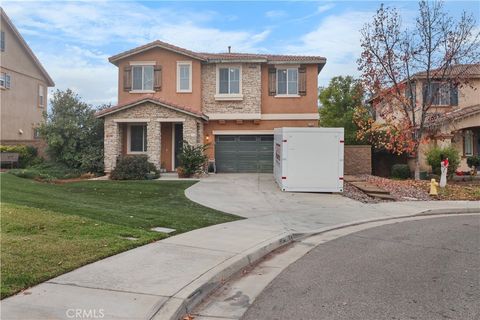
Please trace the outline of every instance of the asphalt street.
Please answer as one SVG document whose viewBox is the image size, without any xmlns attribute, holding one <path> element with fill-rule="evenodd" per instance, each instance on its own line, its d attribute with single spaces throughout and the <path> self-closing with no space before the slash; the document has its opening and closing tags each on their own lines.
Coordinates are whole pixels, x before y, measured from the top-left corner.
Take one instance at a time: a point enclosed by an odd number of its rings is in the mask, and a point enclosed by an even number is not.
<svg viewBox="0 0 480 320">
<path fill-rule="evenodd" d="M 455 216 L 396 223 L 365 230 L 345 236 L 318 246 L 286 269 L 259 295 L 242 319 L 247 320 L 272 319 L 366 319 L 371 320 L 382 319 L 436 319 L 480 320 L 480 217 L 476 216 Z"/>
</svg>

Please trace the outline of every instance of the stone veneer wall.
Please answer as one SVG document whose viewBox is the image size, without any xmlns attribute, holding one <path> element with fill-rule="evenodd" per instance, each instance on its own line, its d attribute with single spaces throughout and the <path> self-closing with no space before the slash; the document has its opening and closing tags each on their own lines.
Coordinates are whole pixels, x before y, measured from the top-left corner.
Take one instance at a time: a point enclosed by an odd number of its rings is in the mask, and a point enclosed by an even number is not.
<svg viewBox="0 0 480 320">
<path fill-rule="evenodd" d="M 257 63 L 245 63 L 240 66 L 242 66 L 242 88 L 243 100 L 239 101 L 219 101 L 215 100 L 217 77 L 216 64 L 208 64 L 202 65 L 202 109 L 205 114 L 214 113 L 261 113 L 261 65 Z M 223 64 L 226 66 L 237 66 L 240 64 Z"/>
<path fill-rule="evenodd" d="M 111 115 L 107 115 L 104 120 L 104 136 L 105 140 L 104 145 L 104 156 L 105 172 L 109 172 L 115 168 L 116 162 L 118 157 L 122 152 L 122 136 L 121 127 L 114 119 L 150 119 L 147 123 L 147 155 L 150 161 L 160 168 L 161 162 L 161 122 L 156 121 L 157 118 L 182 118 L 186 120 L 183 123 L 183 136 L 184 140 L 193 145 L 197 145 L 197 124 L 198 122 L 201 136 L 198 140 L 201 144 L 203 141 L 203 124 L 202 120 L 186 114 L 150 103 L 147 103 L 117 112 Z"/>
<path fill-rule="evenodd" d="M 371 145 L 345 145 L 344 150 L 344 175 L 367 174 L 371 174 L 372 170 Z"/>
</svg>

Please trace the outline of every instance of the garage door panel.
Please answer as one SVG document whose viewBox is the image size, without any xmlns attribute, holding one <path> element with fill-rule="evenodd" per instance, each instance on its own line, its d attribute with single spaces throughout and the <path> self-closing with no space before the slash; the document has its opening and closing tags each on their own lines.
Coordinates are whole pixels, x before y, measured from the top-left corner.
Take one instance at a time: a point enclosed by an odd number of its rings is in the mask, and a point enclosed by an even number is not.
<svg viewBox="0 0 480 320">
<path fill-rule="evenodd" d="M 218 172 L 273 172 L 273 135 L 265 135 L 261 136 L 255 135 L 240 135 L 238 136 L 217 136 L 215 140 L 215 151 L 216 167 Z"/>
</svg>

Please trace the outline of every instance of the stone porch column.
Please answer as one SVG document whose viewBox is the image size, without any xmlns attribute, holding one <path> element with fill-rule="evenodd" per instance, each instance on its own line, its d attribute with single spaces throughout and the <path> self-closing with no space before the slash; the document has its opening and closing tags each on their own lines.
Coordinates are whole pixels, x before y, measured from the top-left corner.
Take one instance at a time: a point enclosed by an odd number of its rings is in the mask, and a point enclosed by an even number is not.
<svg viewBox="0 0 480 320">
<path fill-rule="evenodd" d="M 119 156 L 121 148 L 121 138 L 119 130 L 119 124 L 110 119 L 106 118 L 104 124 L 104 171 L 107 173 L 111 172 L 116 166 L 117 157 Z"/>
<path fill-rule="evenodd" d="M 190 145 L 197 145 L 197 122 L 195 119 L 191 118 L 187 118 L 183 124 L 183 140 L 187 141 Z"/>
<path fill-rule="evenodd" d="M 147 155 L 150 162 L 152 162 L 160 171 L 161 163 L 161 123 L 157 121 L 152 120 L 147 123 Z"/>
</svg>

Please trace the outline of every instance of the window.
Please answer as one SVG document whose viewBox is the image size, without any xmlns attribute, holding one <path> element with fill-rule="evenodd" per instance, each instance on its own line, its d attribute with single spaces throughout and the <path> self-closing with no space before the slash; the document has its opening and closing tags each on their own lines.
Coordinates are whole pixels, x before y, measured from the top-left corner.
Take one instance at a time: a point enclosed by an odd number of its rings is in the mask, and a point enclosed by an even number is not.
<svg viewBox="0 0 480 320">
<path fill-rule="evenodd" d="M 458 105 L 458 87 L 449 83 L 434 82 L 430 84 L 430 89 L 427 94 L 427 86 L 425 83 L 423 86 L 423 98 L 425 103 L 428 104 L 430 103 L 434 106 L 447 106 L 454 105 L 452 106 Z"/>
<path fill-rule="evenodd" d="M 298 95 L 298 68 L 288 68 L 286 69 L 277 69 L 277 95 Z"/>
<path fill-rule="evenodd" d="M 412 98 L 414 106 L 416 103 L 416 83 L 414 82 L 410 85 L 406 84 L 405 90 L 405 94 L 406 98 L 410 101 L 410 98 Z"/>
<path fill-rule="evenodd" d="M 1 52 L 4 52 L 5 50 L 5 35 L 4 31 L 1 31 L 0 34 L 1 35 L 0 38 L 0 48 Z"/>
<path fill-rule="evenodd" d="M 227 68 L 221 67 L 223 68 L 219 68 L 219 81 L 218 94 L 240 94 L 240 67 L 231 67 Z"/>
<path fill-rule="evenodd" d="M 45 101 L 44 92 L 44 87 L 43 85 L 39 85 L 38 88 L 39 92 L 38 93 L 38 103 L 39 107 L 44 107 L 44 99 Z"/>
<path fill-rule="evenodd" d="M 470 130 L 466 130 L 464 134 L 464 155 L 467 156 L 473 156 L 474 142 L 473 132 Z"/>
<path fill-rule="evenodd" d="M 147 150 L 147 125 L 138 124 L 135 125 L 129 125 L 129 137 L 128 135 L 129 141 L 128 139 L 129 145 L 129 153 L 145 153 Z"/>
<path fill-rule="evenodd" d="M 192 63 L 190 62 L 177 62 L 177 92 L 192 92 Z"/>
<path fill-rule="evenodd" d="M 136 65 L 132 67 L 132 90 L 143 91 L 153 91 L 154 81 L 154 65 Z"/>
<path fill-rule="evenodd" d="M 10 75 L 3 72 L 0 75 L 0 87 L 8 89 L 11 87 L 11 80 Z"/>
<path fill-rule="evenodd" d="M 39 128 L 35 128 L 34 127 L 33 132 L 34 139 L 40 139 L 41 137 L 40 133 L 40 129 Z"/>
</svg>

